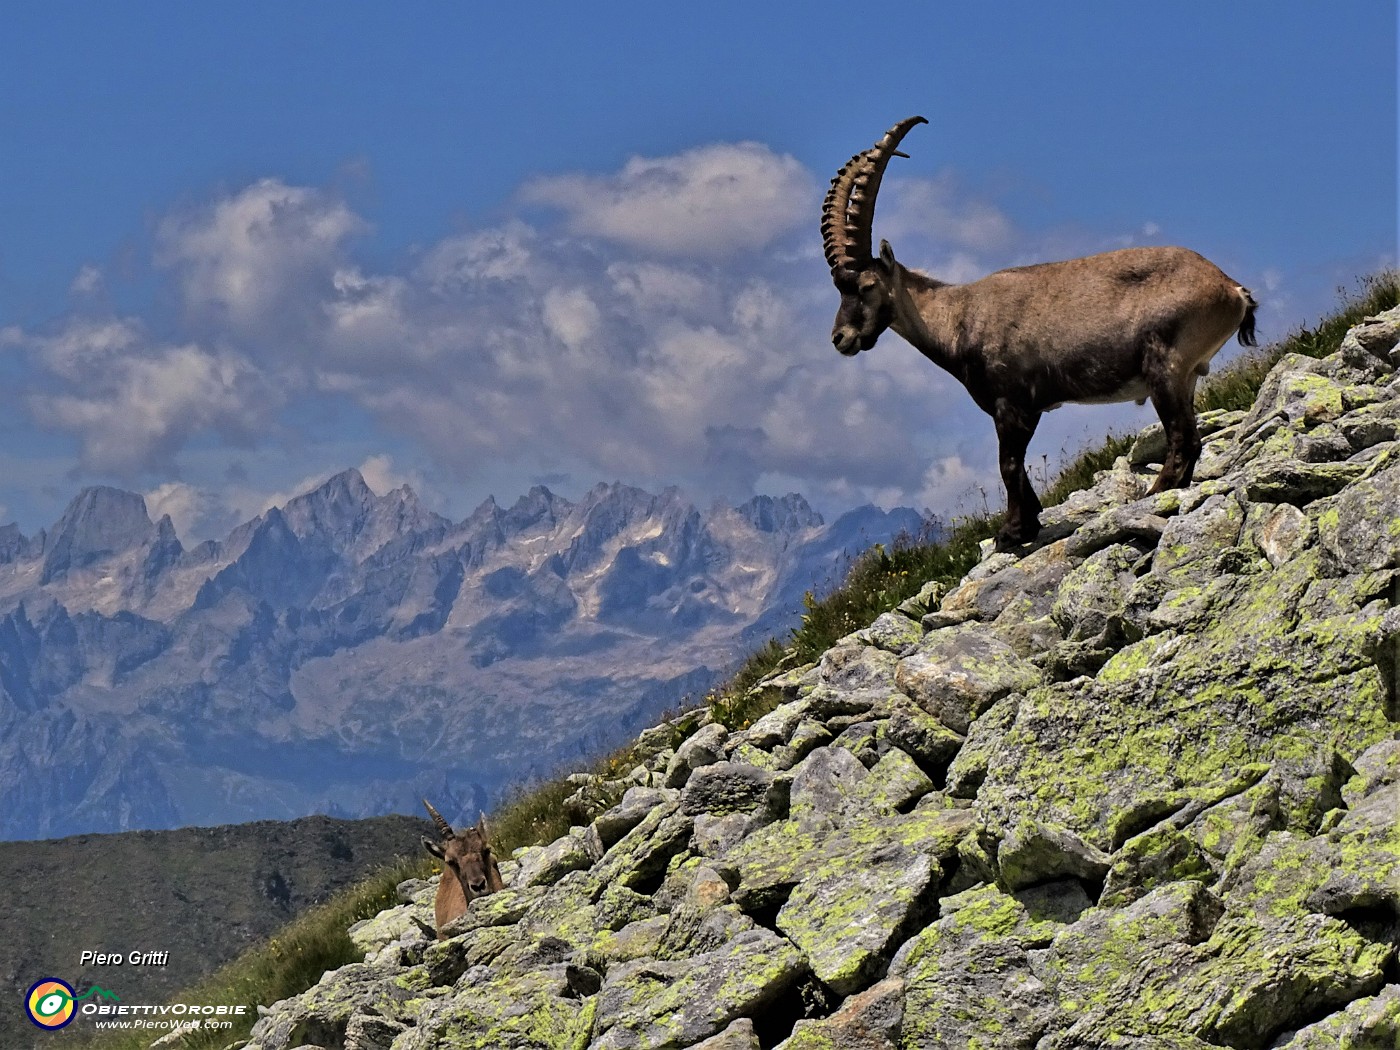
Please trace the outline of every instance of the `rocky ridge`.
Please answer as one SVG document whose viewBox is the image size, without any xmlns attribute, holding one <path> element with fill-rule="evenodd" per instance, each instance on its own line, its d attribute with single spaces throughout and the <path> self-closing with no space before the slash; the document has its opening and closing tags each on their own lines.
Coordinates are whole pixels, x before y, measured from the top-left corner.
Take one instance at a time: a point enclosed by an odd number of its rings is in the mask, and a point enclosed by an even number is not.
<svg viewBox="0 0 1400 1050">
<path fill-rule="evenodd" d="M 402 904 L 351 931 L 366 957 L 272 1008 L 255 1028 L 248 1048 L 581 1048 L 1098 1050 L 1389 1048 L 1400 1045 L 1400 711 L 1397 707 L 1400 577 L 1400 309 L 1352 329 L 1339 352 L 1320 361 L 1291 355 L 1274 367 L 1251 411 L 1204 415 L 1205 450 L 1192 488 L 1146 495 L 1165 442 L 1153 427 L 1094 486 L 1048 512 L 1039 546 L 1024 554 L 991 553 L 948 594 L 934 587 L 836 644 L 814 665 L 782 671 L 757 687 L 777 705 L 755 723 L 732 731 L 699 713 L 641 734 L 636 769 L 620 783 L 578 778 L 581 798 L 621 799 L 555 843 L 516 852 L 504 891 L 476 901 L 443 942 L 426 940 L 416 920 L 431 922 L 432 884 L 405 883 Z"/>
</svg>

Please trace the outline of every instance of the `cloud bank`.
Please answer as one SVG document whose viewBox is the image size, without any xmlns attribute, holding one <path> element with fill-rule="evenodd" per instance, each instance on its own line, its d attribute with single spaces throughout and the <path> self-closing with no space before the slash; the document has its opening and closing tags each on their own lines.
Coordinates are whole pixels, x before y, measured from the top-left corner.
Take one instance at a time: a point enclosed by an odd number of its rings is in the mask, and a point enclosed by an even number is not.
<svg viewBox="0 0 1400 1050">
<path fill-rule="evenodd" d="M 269 177 L 171 214 L 157 223 L 149 266 L 171 307 L 136 316 L 74 312 L 41 331 L 5 330 L 0 341 L 28 364 L 23 402 L 35 424 L 72 437 L 81 475 L 143 485 L 155 508 L 196 532 L 260 501 L 241 479 L 184 478 L 193 448 L 207 465 L 221 450 L 295 448 L 325 437 L 318 427 L 368 425 L 414 464 L 399 471 L 388 458 L 366 460 L 366 476 L 376 488 L 403 477 L 466 489 L 483 478 L 564 479 L 578 489 L 612 477 L 647 485 L 678 483 L 699 495 L 734 498 L 791 487 L 833 507 L 866 500 L 965 510 L 980 481 L 995 491 L 992 428 L 955 382 L 892 335 L 854 361 L 836 356 L 826 336 L 837 301 L 818 251 L 819 178 L 793 158 L 747 142 L 699 147 L 665 158 L 634 158 L 611 174 L 570 173 L 532 180 L 519 191 L 520 210 L 498 224 L 446 234 L 393 271 L 376 271 L 355 254 L 373 228 L 342 196 Z M 904 179 L 892 174 L 883 190 L 877 232 L 894 240 L 901 259 L 962 281 L 1035 253 L 1037 238 L 1017 228 L 1003 209 L 962 189 L 952 174 Z M 88 265 L 75 279 L 75 289 L 110 288 L 114 278 Z M 332 473 L 349 463 L 306 463 L 307 479 Z M 350 424 L 310 406 L 342 406 Z"/>
</svg>

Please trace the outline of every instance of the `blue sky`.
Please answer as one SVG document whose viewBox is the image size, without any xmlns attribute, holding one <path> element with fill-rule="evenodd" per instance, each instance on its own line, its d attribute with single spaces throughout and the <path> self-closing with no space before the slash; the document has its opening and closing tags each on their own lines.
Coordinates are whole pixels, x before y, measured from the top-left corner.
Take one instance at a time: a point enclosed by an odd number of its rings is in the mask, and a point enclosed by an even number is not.
<svg viewBox="0 0 1400 1050">
<path fill-rule="evenodd" d="M 891 334 L 855 361 L 836 356 L 827 336 L 835 303 L 816 233 L 820 195 L 837 167 L 905 115 L 927 115 L 886 179 L 875 224 L 905 262 L 960 281 L 1011 265 L 1140 244 L 1183 243 L 1255 290 L 1266 340 L 1329 309 L 1338 288 L 1396 260 L 1396 9 L 1392 3 L 1292 3 L 860 3 L 522 5 L 187 3 L 7 5 L 0 17 L 0 516 L 32 531 L 53 521 L 80 484 L 111 483 L 141 491 L 191 539 L 211 535 L 335 471 L 357 465 L 379 489 L 409 482 L 444 512 L 459 517 L 490 493 L 507 502 L 538 481 L 572 497 L 600 480 L 679 485 L 700 501 L 798 489 L 829 513 L 868 500 L 955 512 L 998 497 L 991 426 L 957 385 Z M 1031 451 L 1052 463 L 1094 435 L 1151 421 L 1150 407 L 1069 407 L 1047 417 Z"/>
</svg>

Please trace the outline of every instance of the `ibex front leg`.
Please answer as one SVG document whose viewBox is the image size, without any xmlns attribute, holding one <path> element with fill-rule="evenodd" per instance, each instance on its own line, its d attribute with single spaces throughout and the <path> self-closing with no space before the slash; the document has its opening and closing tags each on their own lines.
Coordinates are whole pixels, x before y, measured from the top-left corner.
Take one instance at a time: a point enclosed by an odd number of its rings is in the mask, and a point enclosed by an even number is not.
<svg viewBox="0 0 1400 1050">
<path fill-rule="evenodd" d="M 1042 508 L 1025 469 L 1025 454 L 1040 417 L 1040 413 L 1018 407 L 1003 399 L 997 402 L 993 413 L 999 444 L 999 466 L 1006 493 L 1007 505 L 1005 522 L 997 534 L 995 545 L 997 551 L 1007 551 L 1021 544 L 1035 539 L 1040 531 L 1039 514 Z"/>
<path fill-rule="evenodd" d="M 1162 470 L 1148 493 L 1156 493 L 1171 488 L 1181 488 L 1189 485 L 1202 448 L 1196 421 L 1194 403 L 1196 376 L 1193 372 L 1183 376 L 1172 374 L 1164 362 L 1163 367 L 1148 376 L 1152 401 L 1164 428 L 1167 442 L 1167 450 Z"/>
</svg>

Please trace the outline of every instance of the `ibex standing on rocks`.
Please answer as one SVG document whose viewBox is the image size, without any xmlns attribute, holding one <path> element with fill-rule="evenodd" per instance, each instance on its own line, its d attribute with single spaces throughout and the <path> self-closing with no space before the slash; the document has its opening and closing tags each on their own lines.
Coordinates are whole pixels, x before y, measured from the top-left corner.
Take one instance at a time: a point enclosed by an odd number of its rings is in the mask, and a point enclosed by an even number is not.
<svg viewBox="0 0 1400 1050">
<path fill-rule="evenodd" d="M 439 834 L 439 840 L 422 839 L 425 849 L 444 863 L 435 902 L 435 920 L 439 939 L 443 939 L 443 929 L 449 922 L 465 913 L 469 902 L 475 898 L 504 889 L 504 883 L 489 843 L 486 819 L 483 813 L 474 827 L 457 832 L 425 798 L 424 804 Z"/>
<path fill-rule="evenodd" d="M 926 119 L 914 116 L 895 125 L 876 145 L 854 156 L 837 174 L 825 199 L 821 224 L 826 258 L 841 301 L 831 336 L 837 350 L 848 357 L 869 349 L 887 327 L 958 379 L 996 425 L 1000 469 L 1007 494 L 1006 518 L 995 543 L 1002 551 L 1037 537 L 1041 506 L 1024 468 L 1025 453 L 1042 413 L 1066 402 L 1103 403 L 1151 399 L 1168 437 L 1167 455 L 1152 492 L 1189 485 L 1201 448 L 1194 412 L 1195 384 L 1232 333 L 1244 345 L 1253 346 L 1256 303 L 1249 291 L 1195 252 L 1179 247 L 1130 248 L 1077 259 L 1002 270 L 967 285 L 950 285 L 899 264 L 884 240 L 877 259 L 871 252 L 872 219 L 882 174 L 905 134 Z"/>
</svg>

